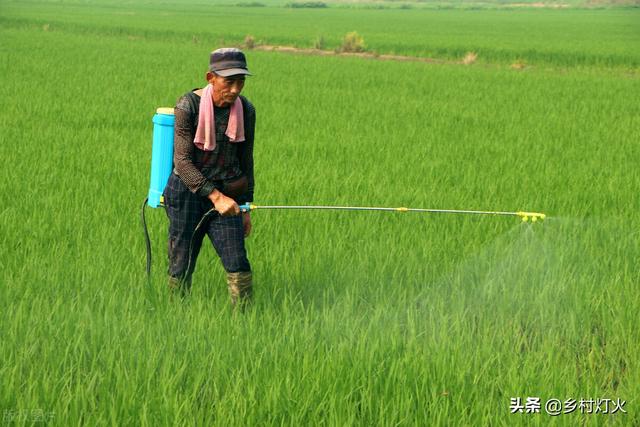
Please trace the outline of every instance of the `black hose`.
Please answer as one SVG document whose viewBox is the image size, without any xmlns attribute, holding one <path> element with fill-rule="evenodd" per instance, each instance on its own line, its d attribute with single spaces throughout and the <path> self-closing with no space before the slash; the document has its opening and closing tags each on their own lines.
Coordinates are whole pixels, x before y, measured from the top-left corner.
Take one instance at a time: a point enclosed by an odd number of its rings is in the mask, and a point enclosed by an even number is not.
<svg viewBox="0 0 640 427">
<path fill-rule="evenodd" d="M 145 217 L 145 210 L 148 200 L 148 196 L 144 201 L 142 206 L 141 215 L 141 219 L 145 237 L 146 251 L 146 269 L 147 277 L 149 278 L 151 274 L 151 265 L 152 259 L 151 248 L 151 244 Z"/>
<path fill-rule="evenodd" d="M 146 269 L 147 277 L 150 278 L 151 272 L 152 257 L 151 244 L 145 214 L 145 210 L 148 200 L 148 196 L 143 203 L 141 211 L 141 221 L 145 236 L 146 254 Z M 192 262 L 193 242 L 195 236 L 200 227 L 202 226 L 205 220 L 211 213 L 215 212 L 215 208 L 212 208 L 204 214 L 194 230 L 190 239 L 188 263 L 186 273 L 185 273 L 187 277 L 189 274 Z"/>
<path fill-rule="evenodd" d="M 190 274 L 190 270 L 192 262 L 192 256 L 193 244 L 194 238 L 199 229 L 203 224 L 205 220 L 211 213 L 215 212 L 215 208 L 212 208 L 204 214 L 199 222 L 195 228 L 193 232 L 190 240 L 189 251 L 188 262 L 187 267 L 184 278 L 186 280 Z"/>
</svg>

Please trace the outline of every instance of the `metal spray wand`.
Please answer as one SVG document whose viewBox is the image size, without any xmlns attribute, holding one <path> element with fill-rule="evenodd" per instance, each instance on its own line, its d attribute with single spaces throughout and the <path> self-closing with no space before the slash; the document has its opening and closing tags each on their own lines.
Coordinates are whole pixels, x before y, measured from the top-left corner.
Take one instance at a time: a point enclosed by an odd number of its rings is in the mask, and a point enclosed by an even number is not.
<svg viewBox="0 0 640 427">
<path fill-rule="evenodd" d="M 542 213 L 520 211 L 516 212 L 488 211 L 464 210 L 442 209 L 427 209 L 400 207 L 360 207 L 338 206 L 284 206 L 244 204 L 239 206 L 242 213 L 258 209 L 303 209 L 326 210 L 372 211 L 409 212 L 437 213 L 460 214 L 490 215 L 513 216 L 518 216 L 525 222 L 529 221 L 534 222 L 545 219 L 546 215 Z"/>
</svg>

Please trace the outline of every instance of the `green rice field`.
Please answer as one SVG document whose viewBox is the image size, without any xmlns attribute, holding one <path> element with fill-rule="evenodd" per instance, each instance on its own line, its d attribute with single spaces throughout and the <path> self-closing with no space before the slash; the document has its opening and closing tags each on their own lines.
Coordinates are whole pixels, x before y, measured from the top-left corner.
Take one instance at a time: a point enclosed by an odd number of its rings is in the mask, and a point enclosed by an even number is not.
<svg viewBox="0 0 640 427">
<path fill-rule="evenodd" d="M 0 0 L 0 155 L 5 165 L 0 170 L 0 401 L 3 425 L 223 426 L 288 425 L 318 426 L 640 425 L 640 267 L 640 9 L 631 7 L 583 8 L 397 8 L 347 7 L 339 3 L 323 9 L 288 9 L 283 2 L 265 1 L 265 7 L 126 1 L 24 2 Z M 255 304 L 245 315 L 231 312 L 222 265 L 207 242 L 199 258 L 191 297 L 183 301 L 170 300 L 167 285 L 167 217 L 162 209 L 146 209 L 153 250 L 153 272 L 147 281 L 140 208 L 148 190 L 153 115 L 157 107 L 170 107 L 187 90 L 203 86 L 209 51 L 224 45 L 240 45 L 250 34 L 259 44 L 310 49 L 321 36 L 327 52 L 335 50 L 350 30 L 362 36 L 371 55 L 282 53 L 262 48 L 245 49 L 252 73 L 243 92 L 257 107 L 255 205 L 336 205 L 544 212 L 545 222 L 523 223 L 518 217 L 419 213 L 255 210 L 252 214 L 253 232 L 246 242 L 255 278 Z M 559 416 L 550 413 L 547 403 L 556 399 L 564 406 Z M 478 57 L 466 66 L 459 62 L 471 51 Z M 375 59 L 388 54 L 412 57 L 404 60 Z M 527 410 L 517 411 L 518 397 Z"/>
</svg>

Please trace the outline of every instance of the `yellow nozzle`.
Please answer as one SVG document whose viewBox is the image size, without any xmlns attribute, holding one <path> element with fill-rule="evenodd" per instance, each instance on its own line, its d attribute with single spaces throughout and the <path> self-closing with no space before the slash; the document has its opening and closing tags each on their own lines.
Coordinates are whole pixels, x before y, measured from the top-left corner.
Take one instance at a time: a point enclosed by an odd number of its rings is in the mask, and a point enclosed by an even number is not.
<svg viewBox="0 0 640 427">
<path fill-rule="evenodd" d="M 408 208 L 404 207 L 400 207 L 395 209 L 397 210 L 395 211 L 402 212 L 408 212 Z"/>
<path fill-rule="evenodd" d="M 542 213 L 526 212 L 524 212 L 520 211 L 515 214 L 522 218 L 522 222 L 527 222 L 530 217 L 532 222 L 536 222 L 539 220 L 543 221 L 546 217 L 546 215 Z"/>
</svg>

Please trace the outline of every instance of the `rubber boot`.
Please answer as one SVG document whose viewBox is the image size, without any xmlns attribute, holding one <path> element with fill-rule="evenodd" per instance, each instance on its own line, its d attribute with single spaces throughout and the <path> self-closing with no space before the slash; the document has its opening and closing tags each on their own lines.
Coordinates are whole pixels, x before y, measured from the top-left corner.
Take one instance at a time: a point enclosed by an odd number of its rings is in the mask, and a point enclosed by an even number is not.
<svg viewBox="0 0 640 427">
<path fill-rule="evenodd" d="M 171 299 L 178 297 L 182 299 L 186 298 L 190 294 L 191 290 L 191 275 L 185 281 L 175 277 L 169 276 L 168 281 L 168 285 Z"/>
<path fill-rule="evenodd" d="M 252 299 L 252 272 L 236 272 L 234 273 L 227 273 L 227 282 L 229 291 L 231 298 L 231 303 L 234 310 L 238 309 L 242 312 L 249 305 Z"/>
</svg>

